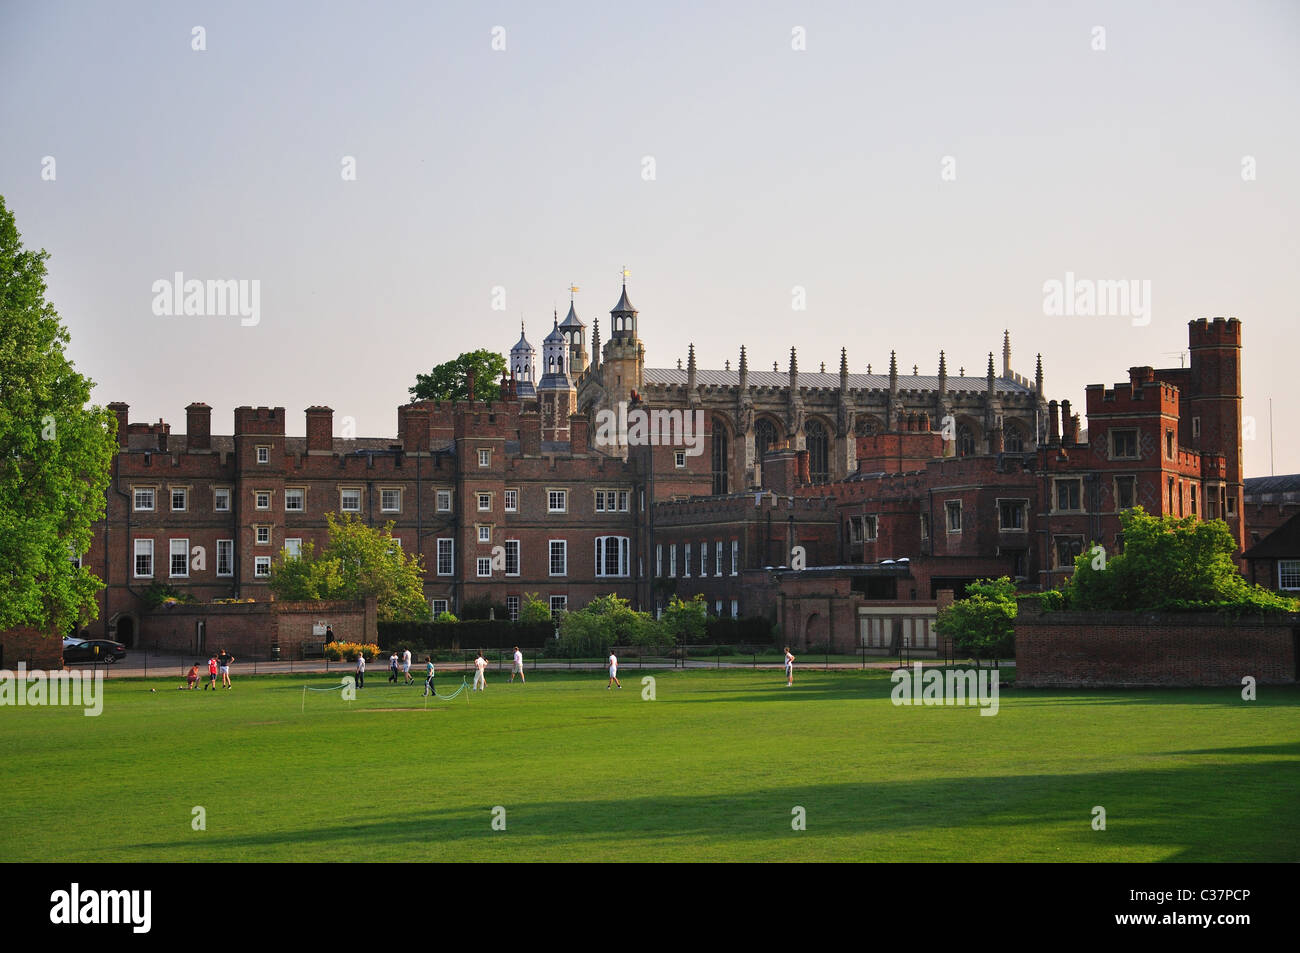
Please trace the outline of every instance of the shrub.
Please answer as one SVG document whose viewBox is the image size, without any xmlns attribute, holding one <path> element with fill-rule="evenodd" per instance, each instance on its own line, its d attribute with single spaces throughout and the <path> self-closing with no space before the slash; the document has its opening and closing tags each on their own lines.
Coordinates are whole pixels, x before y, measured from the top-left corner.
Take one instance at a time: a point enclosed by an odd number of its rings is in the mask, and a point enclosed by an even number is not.
<svg viewBox="0 0 1300 953">
<path fill-rule="evenodd" d="M 974 659 L 1007 657 L 1014 654 L 1014 625 L 1018 610 L 1014 584 L 1007 576 L 994 580 L 978 580 L 967 587 L 968 597 L 955 602 L 939 613 L 935 626 L 937 634 L 952 639 L 955 649 L 961 653 L 969 653 Z"/>
<path fill-rule="evenodd" d="M 372 643 L 331 642 L 326 644 L 324 648 L 324 654 L 327 659 L 336 661 L 340 660 L 355 661 L 359 654 L 363 654 L 369 663 L 380 651 L 379 645 Z"/>
</svg>

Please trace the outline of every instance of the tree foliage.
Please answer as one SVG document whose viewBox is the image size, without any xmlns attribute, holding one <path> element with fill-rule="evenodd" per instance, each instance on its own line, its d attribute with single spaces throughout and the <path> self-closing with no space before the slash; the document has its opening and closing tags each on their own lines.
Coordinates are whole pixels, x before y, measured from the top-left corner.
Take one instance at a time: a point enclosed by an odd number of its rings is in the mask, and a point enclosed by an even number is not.
<svg viewBox="0 0 1300 953">
<path fill-rule="evenodd" d="M 539 598 L 537 593 L 524 593 L 519 615 L 519 621 L 525 623 L 532 623 L 547 622 L 552 620 L 552 614 L 547 602 Z"/>
<path fill-rule="evenodd" d="M 47 252 L 24 250 L 13 216 L 0 196 L 0 630 L 19 626 L 66 631 L 97 617 L 96 595 L 103 585 L 87 568 L 74 565 L 71 559 L 86 554 L 92 542 L 91 525 L 104 515 L 112 457 L 116 448 L 114 415 L 89 403 L 92 382 L 75 371 L 64 351 L 71 338 L 46 295 Z"/>
<path fill-rule="evenodd" d="M 659 620 L 665 635 L 684 644 L 700 643 L 706 639 L 708 624 L 708 614 L 707 605 L 703 593 L 697 593 L 690 601 L 683 601 L 675 595 L 671 597 Z"/>
<path fill-rule="evenodd" d="M 318 556 L 311 541 L 303 543 L 299 557 L 293 557 L 282 551 L 273 562 L 269 586 L 278 598 L 289 600 L 358 600 L 373 596 L 377 603 L 377 620 L 383 622 L 409 621 L 429 619 L 430 611 L 423 594 L 423 566 L 421 557 L 404 553 L 399 543 L 392 535 L 393 522 L 374 529 L 349 513 L 340 519 L 328 512 L 329 540 Z"/>
<path fill-rule="evenodd" d="M 939 613 L 935 627 L 938 634 L 952 639 L 958 654 L 968 654 L 977 660 L 1007 657 L 1014 654 L 1014 624 L 1017 614 L 1014 582 L 1005 576 L 995 580 L 979 580 L 967 586 L 967 598 L 956 601 Z"/>
<path fill-rule="evenodd" d="M 1158 518 L 1137 507 L 1120 514 L 1124 544 L 1123 552 L 1100 561 L 1087 550 L 1076 558 L 1074 574 L 1062 587 L 1064 607 L 1073 610 L 1153 611 L 1158 610 L 1219 610 L 1241 612 L 1297 611 L 1298 602 L 1247 582 L 1239 573 L 1234 558 L 1238 545 L 1224 521 L 1170 516 Z"/>
<path fill-rule="evenodd" d="M 500 399 L 501 393 L 500 381 L 506 372 L 507 366 L 505 359 L 501 354 L 485 349 L 460 354 L 456 359 L 434 366 L 429 374 L 417 374 L 416 384 L 408 389 L 413 400 L 450 400 L 463 401 L 469 399 L 468 384 L 468 372 L 472 370 L 475 376 L 474 399 L 487 401 Z"/>
<path fill-rule="evenodd" d="M 559 645 L 555 647 L 558 654 L 568 657 L 603 655 L 614 645 L 652 647 L 662 645 L 666 640 L 663 629 L 648 613 L 632 610 L 629 601 L 614 594 L 596 597 L 580 610 L 566 612 L 561 616 Z"/>
</svg>

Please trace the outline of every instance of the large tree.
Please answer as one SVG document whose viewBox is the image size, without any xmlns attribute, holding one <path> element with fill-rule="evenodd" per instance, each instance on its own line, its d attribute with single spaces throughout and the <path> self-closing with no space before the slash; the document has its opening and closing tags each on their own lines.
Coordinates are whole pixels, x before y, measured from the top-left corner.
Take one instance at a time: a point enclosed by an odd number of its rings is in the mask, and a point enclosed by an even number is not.
<svg viewBox="0 0 1300 953">
<path fill-rule="evenodd" d="M 967 586 L 967 597 L 953 603 L 938 614 L 935 629 L 938 634 L 952 639 L 957 654 L 965 654 L 976 660 L 1007 657 L 1014 654 L 1014 626 L 1018 611 L 1014 584 L 1008 576 L 995 579 L 981 579 Z"/>
<path fill-rule="evenodd" d="M 112 457 L 116 447 L 114 415 L 89 403 L 92 382 L 75 371 L 64 350 L 71 339 L 46 295 L 46 252 L 24 249 L 13 217 L 0 195 L 0 630 L 21 626 L 66 631 L 97 616 L 96 595 L 103 585 L 87 568 L 73 563 L 90 549 L 93 523 L 104 515 Z"/>
<path fill-rule="evenodd" d="M 1139 506 L 1120 514 L 1124 552 L 1106 557 L 1100 547 L 1091 547 L 1076 558 L 1074 572 L 1053 601 L 1076 610 L 1224 610 L 1244 612 L 1296 611 L 1297 601 L 1249 583 L 1241 576 L 1234 558 L 1238 544 L 1222 520 L 1204 520 L 1193 517 L 1154 517 Z"/>
<path fill-rule="evenodd" d="M 269 586 L 278 598 L 289 600 L 356 600 L 374 596 L 377 602 L 377 619 L 381 622 L 428 620 L 430 608 L 423 595 L 423 566 L 421 557 L 405 554 L 392 533 L 392 522 L 380 528 L 372 528 L 350 514 L 338 519 L 328 512 L 329 541 L 318 555 L 312 543 L 304 543 L 299 556 L 293 557 L 282 551 L 273 562 Z"/>
<path fill-rule="evenodd" d="M 499 400 L 501 395 L 500 381 L 508 368 L 505 359 L 501 354 L 484 349 L 479 350 L 463 353 L 455 359 L 433 367 L 429 374 L 417 374 L 417 383 L 408 390 L 414 400 L 469 400 L 468 377 L 470 370 L 474 375 L 474 400 Z"/>
</svg>

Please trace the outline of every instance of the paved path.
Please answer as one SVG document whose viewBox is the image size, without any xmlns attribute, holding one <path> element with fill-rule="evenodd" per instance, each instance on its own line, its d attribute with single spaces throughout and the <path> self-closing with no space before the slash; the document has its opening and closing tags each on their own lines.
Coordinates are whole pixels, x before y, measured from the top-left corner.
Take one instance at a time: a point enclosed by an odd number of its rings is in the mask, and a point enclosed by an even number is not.
<svg viewBox="0 0 1300 953">
<path fill-rule="evenodd" d="M 194 660 L 188 656 L 134 652 L 130 652 L 121 662 L 98 666 L 109 677 L 155 677 L 182 680 Z M 277 661 L 242 661 L 237 659 L 231 667 L 232 679 L 254 675 L 316 673 L 351 674 L 356 666 L 350 662 L 317 660 Z M 900 667 L 897 661 L 872 660 L 868 661 L 822 663 L 807 660 L 796 663 L 796 673 L 832 670 L 842 671 L 867 669 L 890 670 Z M 596 661 L 528 660 L 525 671 L 605 671 L 605 663 Z M 783 669 L 782 662 L 761 663 L 725 661 L 720 664 L 715 660 L 688 660 L 684 667 L 689 669 Z M 620 662 L 621 671 L 682 669 L 681 665 L 670 660 L 646 660 L 644 664 L 634 657 L 624 657 Z M 367 679 L 388 679 L 387 662 L 377 659 L 367 664 Z M 439 672 L 451 673 L 458 669 L 473 674 L 469 659 L 463 662 L 435 662 Z M 508 674 L 512 666 L 507 662 L 493 664 L 488 671 L 492 673 Z M 422 664 L 412 666 L 411 675 L 416 682 L 423 682 Z M 68 669 L 91 669 L 93 665 L 72 663 Z M 942 660 L 918 660 L 929 666 L 944 664 Z M 1002 660 L 1001 668 L 1014 668 L 1014 660 Z M 207 678 L 206 664 L 199 665 L 201 678 Z"/>
</svg>

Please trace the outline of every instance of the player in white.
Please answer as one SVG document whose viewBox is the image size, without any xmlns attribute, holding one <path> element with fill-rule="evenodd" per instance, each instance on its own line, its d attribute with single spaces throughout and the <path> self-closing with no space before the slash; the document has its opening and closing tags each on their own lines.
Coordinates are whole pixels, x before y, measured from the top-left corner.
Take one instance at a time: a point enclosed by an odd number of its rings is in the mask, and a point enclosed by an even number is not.
<svg viewBox="0 0 1300 953">
<path fill-rule="evenodd" d="M 795 660 L 788 647 L 785 647 L 785 670 L 787 677 L 787 686 L 791 687 L 793 683 L 793 663 Z"/>
<path fill-rule="evenodd" d="M 523 658 L 522 654 L 518 646 L 515 646 L 513 660 L 513 666 L 510 681 L 512 684 L 516 674 L 518 674 L 522 683 L 526 682 L 524 675 Z"/>
<path fill-rule="evenodd" d="M 488 664 L 481 651 L 474 662 L 476 672 L 474 680 L 473 690 L 485 690 L 485 670 Z"/>
<path fill-rule="evenodd" d="M 413 683 L 413 679 L 410 673 L 412 661 L 412 656 L 409 648 L 404 650 L 402 658 L 402 668 L 405 679 L 405 683 L 409 685 Z"/>
<path fill-rule="evenodd" d="M 609 671 L 609 684 L 607 684 L 607 690 L 615 686 L 621 689 L 622 686 L 617 677 L 617 667 L 618 661 L 616 656 L 612 652 L 608 659 Z"/>
</svg>

